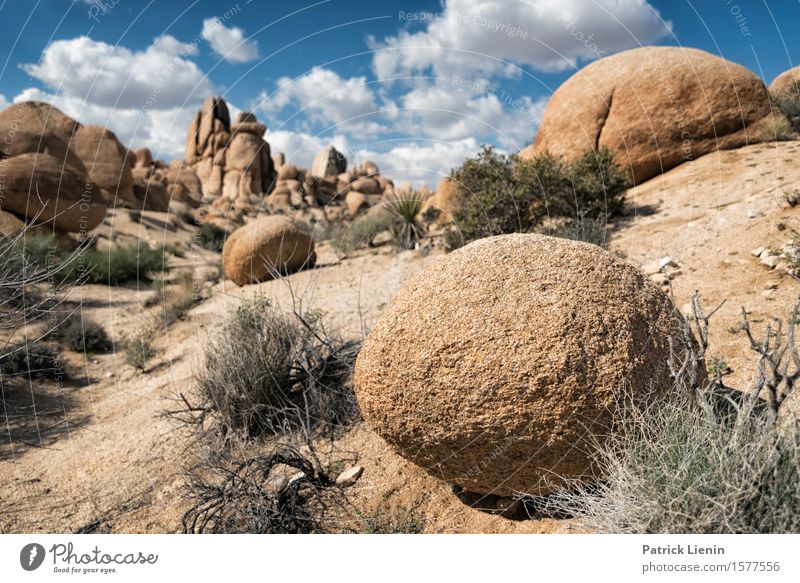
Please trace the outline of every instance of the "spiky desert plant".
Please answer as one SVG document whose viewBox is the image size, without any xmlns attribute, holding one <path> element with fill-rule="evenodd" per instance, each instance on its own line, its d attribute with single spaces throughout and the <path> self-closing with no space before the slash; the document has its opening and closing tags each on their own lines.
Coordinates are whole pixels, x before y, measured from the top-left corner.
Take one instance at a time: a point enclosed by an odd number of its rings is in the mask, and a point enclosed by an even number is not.
<svg viewBox="0 0 800 583">
<path fill-rule="evenodd" d="M 393 234 L 399 247 L 403 249 L 413 249 L 417 241 L 424 236 L 424 232 L 418 221 L 417 217 L 422 209 L 423 203 L 422 197 L 416 192 L 402 194 L 395 194 L 388 197 L 387 203 L 387 207 L 396 218 L 397 222 L 393 229 Z"/>
</svg>

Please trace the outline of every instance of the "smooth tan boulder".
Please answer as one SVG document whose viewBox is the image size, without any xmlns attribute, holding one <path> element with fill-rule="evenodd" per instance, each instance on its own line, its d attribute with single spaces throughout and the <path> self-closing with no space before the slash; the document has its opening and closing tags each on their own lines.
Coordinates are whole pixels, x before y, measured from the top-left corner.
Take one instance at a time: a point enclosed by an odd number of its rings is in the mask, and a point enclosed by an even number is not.
<svg viewBox="0 0 800 583">
<path fill-rule="evenodd" d="M 202 185 L 197 175 L 191 167 L 179 163 L 173 164 L 164 172 L 164 177 L 168 193 L 171 200 L 188 203 L 197 206 L 202 196 Z"/>
<path fill-rule="evenodd" d="M 452 223 L 454 218 L 454 213 L 465 206 L 468 194 L 461 186 L 448 176 L 440 181 L 434 194 L 425 200 L 422 207 L 421 214 L 426 215 L 430 209 L 435 209 L 435 222 L 442 225 Z"/>
<path fill-rule="evenodd" d="M 345 205 L 350 216 L 355 216 L 370 209 L 370 205 L 367 198 L 363 193 L 351 190 L 352 191 L 347 192 L 345 199 Z"/>
<path fill-rule="evenodd" d="M 40 153 L 50 155 L 66 164 L 73 167 L 81 172 L 85 173 L 86 169 L 81 159 L 71 150 L 63 138 L 51 132 L 38 133 L 19 128 L 0 127 L 0 157 L 7 158 L 26 153 Z"/>
<path fill-rule="evenodd" d="M 114 133 L 101 126 L 84 126 L 49 104 L 41 102 L 21 102 L 8 107 L 0 113 L 0 140 L 6 157 L 27 153 L 45 153 L 82 172 L 88 173 L 93 182 L 106 191 L 112 203 L 116 198 L 126 202 L 134 202 L 131 168 L 135 157 L 119 142 Z"/>
<path fill-rule="evenodd" d="M 293 164 L 288 163 L 283 165 L 282 165 L 278 171 L 277 176 L 277 181 L 289 180 L 293 180 L 298 178 L 299 174 L 298 168 Z"/>
<path fill-rule="evenodd" d="M 25 222 L 21 219 L 12 213 L 0 210 L 0 237 L 8 237 L 17 235 L 21 233 L 25 230 Z"/>
<path fill-rule="evenodd" d="M 255 113 L 242 111 L 238 114 L 237 119 L 237 123 L 257 123 L 257 119 Z"/>
<path fill-rule="evenodd" d="M 432 475 L 472 492 L 510 496 L 520 493 L 543 495 L 560 489 L 566 480 L 591 479 L 595 471 L 590 456 L 593 438 L 601 442 L 616 420 L 616 406 L 625 391 L 635 400 L 673 387 L 668 369 L 669 337 L 673 336 L 677 352 L 684 353 L 684 320 L 664 293 L 635 268 L 595 245 L 530 234 L 515 234 L 482 239 L 445 256 L 409 280 L 368 335 L 355 366 L 355 390 L 365 421 L 402 456 L 424 468 Z"/>
<path fill-rule="evenodd" d="M 0 127 L 8 131 L 19 129 L 38 135 L 49 133 L 54 134 L 68 144 L 71 138 L 80 126 L 78 122 L 65 114 L 51 104 L 43 102 L 27 101 L 12 104 L 0 112 Z"/>
<path fill-rule="evenodd" d="M 378 194 L 382 193 L 382 189 L 378 181 L 373 178 L 367 177 L 363 177 L 356 180 L 350 185 L 352 189 L 367 194 Z"/>
<path fill-rule="evenodd" d="M 368 177 L 377 177 L 380 173 L 378 166 L 374 162 L 367 160 L 360 165 L 360 169 L 359 174 Z"/>
<path fill-rule="evenodd" d="M 572 76 L 555 91 L 544 113 L 534 143 L 520 152 L 523 159 L 546 151 L 571 159 L 578 158 L 587 151 L 607 147 L 614 153 L 618 164 L 629 169 L 635 182 L 639 183 L 682 163 L 718 149 L 732 149 L 751 143 L 774 139 L 789 126 L 788 121 L 771 103 L 764 82 L 748 69 L 717 56 L 695 49 L 676 47 L 646 47 L 618 53 L 591 63 Z"/>
<path fill-rule="evenodd" d="M 798 66 L 783 72 L 775 78 L 769 87 L 769 92 L 782 92 L 800 94 L 800 66 Z"/>
<path fill-rule="evenodd" d="M 223 264 L 225 276 L 240 286 L 247 284 L 271 279 L 277 275 L 289 273 L 307 267 L 313 267 L 316 260 L 313 240 L 310 235 L 303 231 L 288 217 L 274 215 L 262 217 L 234 231 L 226 241 L 223 250 Z"/>
<path fill-rule="evenodd" d="M 151 150 L 145 147 L 136 150 L 135 152 L 133 164 L 134 168 L 148 168 L 153 166 L 154 161 Z"/>
<path fill-rule="evenodd" d="M 390 191 L 394 191 L 394 184 L 392 180 L 387 178 L 388 177 L 378 175 L 374 177 L 374 178 L 378 183 L 382 192 Z"/>
<path fill-rule="evenodd" d="M 82 161 L 90 178 L 98 185 L 110 193 L 111 197 L 109 202 L 113 204 L 116 199 L 130 203 L 136 201 L 133 189 L 133 185 L 131 161 L 126 148 L 119 142 L 114 133 L 101 126 L 88 125 L 79 127 L 72 139 L 71 148 Z"/>
<path fill-rule="evenodd" d="M 83 232 L 91 230 L 103 220 L 108 207 L 100 188 L 84 174 L 54 157 L 46 154 L 23 154 L 0 161 L 0 176 L 4 177 L 3 197 L 0 201 L 0 209 L 33 219 L 42 224 L 49 224 L 62 231 Z"/>
</svg>

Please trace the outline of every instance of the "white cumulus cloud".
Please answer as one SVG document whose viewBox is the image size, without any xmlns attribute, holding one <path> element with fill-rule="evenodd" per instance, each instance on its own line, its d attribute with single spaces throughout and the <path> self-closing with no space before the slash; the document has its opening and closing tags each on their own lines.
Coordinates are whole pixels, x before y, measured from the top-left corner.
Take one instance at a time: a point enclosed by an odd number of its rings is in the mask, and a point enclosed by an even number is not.
<svg viewBox="0 0 800 583">
<path fill-rule="evenodd" d="M 307 73 L 295 79 L 284 77 L 277 80 L 278 88 L 270 94 L 262 90 L 258 98 L 256 109 L 270 113 L 288 112 L 288 118 L 299 118 L 334 127 L 336 132 L 355 132 L 371 135 L 384 129 L 376 119 L 380 117 L 375 95 L 368 85 L 366 77 L 360 76 L 345 79 L 330 69 L 316 67 Z"/>
<path fill-rule="evenodd" d="M 449 174 L 452 168 L 461 165 L 465 159 L 478 153 L 481 146 L 473 137 L 454 141 L 424 140 L 406 140 L 385 151 L 379 151 L 367 149 L 359 150 L 355 160 L 372 160 L 379 166 L 381 173 L 398 182 L 411 181 L 416 187 L 426 183 L 432 190 L 440 180 Z"/>
<path fill-rule="evenodd" d="M 354 143 L 344 135 L 322 136 L 302 132 L 282 130 L 269 130 L 265 138 L 270 144 L 272 153 L 284 152 L 287 162 L 309 168 L 318 150 L 333 144 L 347 159 L 349 168 L 366 160 L 371 160 L 379 166 L 381 173 L 397 182 L 410 181 L 416 186 L 426 183 L 432 188 L 454 167 L 458 166 L 468 157 L 473 156 L 479 152 L 481 145 L 475 138 L 447 141 L 429 138 L 378 140 L 368 144 Z"/>
<path fill-rule="evenodd" d="M 430 73 L 439 76 L 450 76 L 467 72 L 509 75 L 518 74 L 513 65 L 526 65 L 536 70 L 557 71 L 574 67 L 579 60 L 590 60 L 624 49 L 651 43 L 671 32 L 671 24 L 662 20 L 658 12 L 644 0 L 482 0 L 447 0 L 440 14 L 400 16 L 401 20 L 413 20 L 426 23 L 424 29 L 417 32 L 404 31 L 380 41 L 373 39 L 370 44 L 375 51 L 373 66 L 375 74 L 382 79 L 405 75 Z"/>
<path fill-rule="evenodd" d="M 252 61 L 260 57 L 257 40 L 246 40 L 242 29 L 237 27 L 227 27 L 217 18 L 204 19 L 201 36 L 209 43 L 216 54 L 230 63 L 244 63 Z"/>
<path fill-rule="evenodd" d="M 50 102 L 81 123 L 103 125 L 113 131 L 124 145 L 133 148 L 148 146 L 158 158 L 182 157 L 184 140 L 193 115 L 206 97 L 215 93 L 215 88 L 199 67 L 187 58 L 198 53 L 196 44 L 182 42 L 170 35 L 162 35 L 143 51 L 134 51 L 122 46 L 115 46 L 83 36 L 72 39 L 55 41 L 46 47 L 38 63 L 21 65 L 25 71 L 45 84 L 45 89 L 34 87 L 26 88 L 13 98 L 15 102 L 34 100 Z"/>
<path fill-rule="evenodd" d="M 141 108 L 165 110 L 180 106 L 187 102 L 201 100 L 213 92 L 213 86 L 197 65 L 186 57 L 197 53 L 196 46 L 180 42 L 173 37 L 166 35 L 156 39 L 145 51 L 133 51 L 125 47 L 94 40 L 86 36 L 56 41 L 46 47 L 39 63 L 22 65 L 22 69 L 60 94 L 69 97 L 78 97 L 92 105 L 128 109 Z"/>
<path fill-rule="evenodd" d="M 446 140 L 459 140 L 470 137 L 498 143 L 511 149 L 519 149 L 530 142 L 546 105 L 547 98 L 534 100 L 527 96 L 515 96 L 507 90 L 484 81 L 469 81 L 456 78 L 451 82 L 439 82 L 419 85 L 402 96 L 399 125 L 406 131 Z"/>
</svg>

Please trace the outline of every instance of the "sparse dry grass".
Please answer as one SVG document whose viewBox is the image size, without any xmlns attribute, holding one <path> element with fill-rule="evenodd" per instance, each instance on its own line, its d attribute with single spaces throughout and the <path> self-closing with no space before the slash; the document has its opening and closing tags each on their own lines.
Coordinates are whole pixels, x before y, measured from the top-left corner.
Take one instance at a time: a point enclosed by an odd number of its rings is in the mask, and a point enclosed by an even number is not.
<svg viewBox="0 0 800 583">
<path fill-rule="evenodd" d="M 619 431 L 609 443 L 597 451 L 601 480 L 589 486 L 577 484 L 574 490 L 551 497 L 545 504 L 552 511 L 577 516 L 586 527 L 597 532 L 626 533 L 796 533 L 800 528 L 800 423 L 794 414 L 782 415 L 782 408 L 800 376 L 800 359 L 794 337 L 800 305 L 798 301 L 786 326 L 775 320 L 766 326 L 763 342 L 755 340 L 745 315 L 742 326 L 759 358 L 759 374 L 749 394 L 725 388 L 719 364 L 714 369 L 715 378 L 690 391 L 678 377 L 675 391 L 641 407 L 625 403 Z M 708 317 L 695 302 L 694 319 L 699 325 L 701 354 L 706 349 Z"/>
</svg>

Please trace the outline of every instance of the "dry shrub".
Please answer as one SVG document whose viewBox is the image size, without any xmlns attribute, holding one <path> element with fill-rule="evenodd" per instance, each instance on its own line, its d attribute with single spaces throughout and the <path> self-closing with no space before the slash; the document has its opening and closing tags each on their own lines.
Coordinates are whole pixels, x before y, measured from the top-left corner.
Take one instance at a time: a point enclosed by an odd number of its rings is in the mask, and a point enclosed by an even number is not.
<svg viewBox="0 0 800 583">
<path fill-rule="evenodd" d="M 550 500 L 550 504 L 579 517 L 588 528 L 597 532 L 632 533 L 792 533 L 800 531 L 800 432 L 797 422 L 776 426 L 765 412 L 752 407 L 740 412 L 734 421 L 711 423 L 703 413 L 689 401 L 661 400 L 642 410 L 630 409 L 619 437 L 600 453 L 600 464 L 607 479 L 590 488 L 583 487 Z"/>
<path fill-rule="evenodd" d="M 358 343 L 343 341 L 325 331 L 318 313 L 288 314 L 275 309 L 267 299 L 257 297 L 243 303 L 218 336 L 210 339 L 197 379 L 202 405 L 191 409 L 214 412 L 223 435 L 251 436 L 278 433 L 300 427 L 309 432 L 319 428 L 334 429 L 358 417 L 358 409 L 349 379 L 358 349 Z"/>
<path fill-rule="evenodd" d="M 756 341 L 744 316 L 743 325 L 754 351 L 759 354 L 759 374 L 750 392 L 742 393 L 724 386 L 721 373 L 706 383 L 686 382 L 686 377 L 676 377 L 676 391 L 646 406 L 625 405 L 621 431 L 597 453 L 603 480 L 589 487 L 577 485 L 574 490 L 551 497 L 545 504 L 549 511 L 575 515 L 590 529 L 598 532 L 631 533 L 792 533 L 800 531 L 800 423 L 794 414 L 781 412 L 800 375 L 800 359 L 794 337 L 800 304 L 798 300 L 786 327 L 776 320 L 766 327 L 763 341 Z M 707 345 L 708 318 L 695 294 L 693 320 L 697 325 L 701 357 Z"/>
<path fill-rule="evenodd" d="M 88 353 L 107 352 L 113 348 L 113 344 L 105 329 L 101 325 L 79 312 L 72 311 L 59 316 L 59 321 L 51 333 L 53 338 L 73 351 Z"/>
<path fill-rule="evenodd" d="M 127 337 L 123 338 L 124 354 L 126 363 L 142 372 L 146 371 L 148 362 L 155 356 L 157 352 L 153 344 L 155 340 L 155 329 L 151 326 L 146 326 Z"/>
<path fill-rule="evenodd" d="M 185 491 L 191 505 L 182 520 L 186 533 L 310 533 L 342 531 L 342 518 L 353 514 L 343 490 L 335 484 L 335 468 L 342 458 L 334 454 L 332 436 L 361 417 L 352 387 L 352 369 L 360 344 L 344 341 L 325 330 L 319 313 L 306 311 L 282 312 L 261 296 L 243 302 L 228 323 L 209 342 L 196 378 L 201 401 L 195 405 L 182 393 L 176 397 L 181 406 L 163 415 L 197 428 L 202 454 L 184 472 L 187 480 Z M 338 459 L 338 463 L 322 463 L 316 447 L 319 438 L 331 447 L 326 459 Z"/>
<path fill-rule="evenodd" d="M 346 500 L 334 480 L 321 466 L 313 451 L 304 451 L 294 445 L 280 444 L 268 454 L 251 457 L 243 461 L 230 461 L 212 456 L 198 468 L 188 473 L 187 494 L 193 503 L 182 519 L 184 531 L 190 533 L 233 533 L 278 534 L 320 533 L 329 532 L 336 523 L 335 517 L 346 504 Z"/>
<path fill-rule="evenodd" d="M 24 341 L 18 344 L 4 344 L 0 350 L 0 377 L 21 377 L 25 379 L 56 379 L 61 375 L 59 355 L 57 348 L 41 341 Z"/>
<path fill-rule="evenodd" d="M 196 287 L 193 270 L 180 272 L 173 286 L 167 287 L 162 280 L 156 291 L 157 297 L 161 303 L 160 309 L 163 325 L 168 326 L 178 320 L 183 319 L 190 310 L 201 302 L 203 298 Z"/>
<path fill-rule="evenodd" d="M 414 509 L 406 509 L 391 511 L 382 508 L 382 511 L 375 512 L 362 517 L 362 529 L 364 534 L 419 534 L 424 532 L 425 524 L 424 517 Z"/>
</svg>

